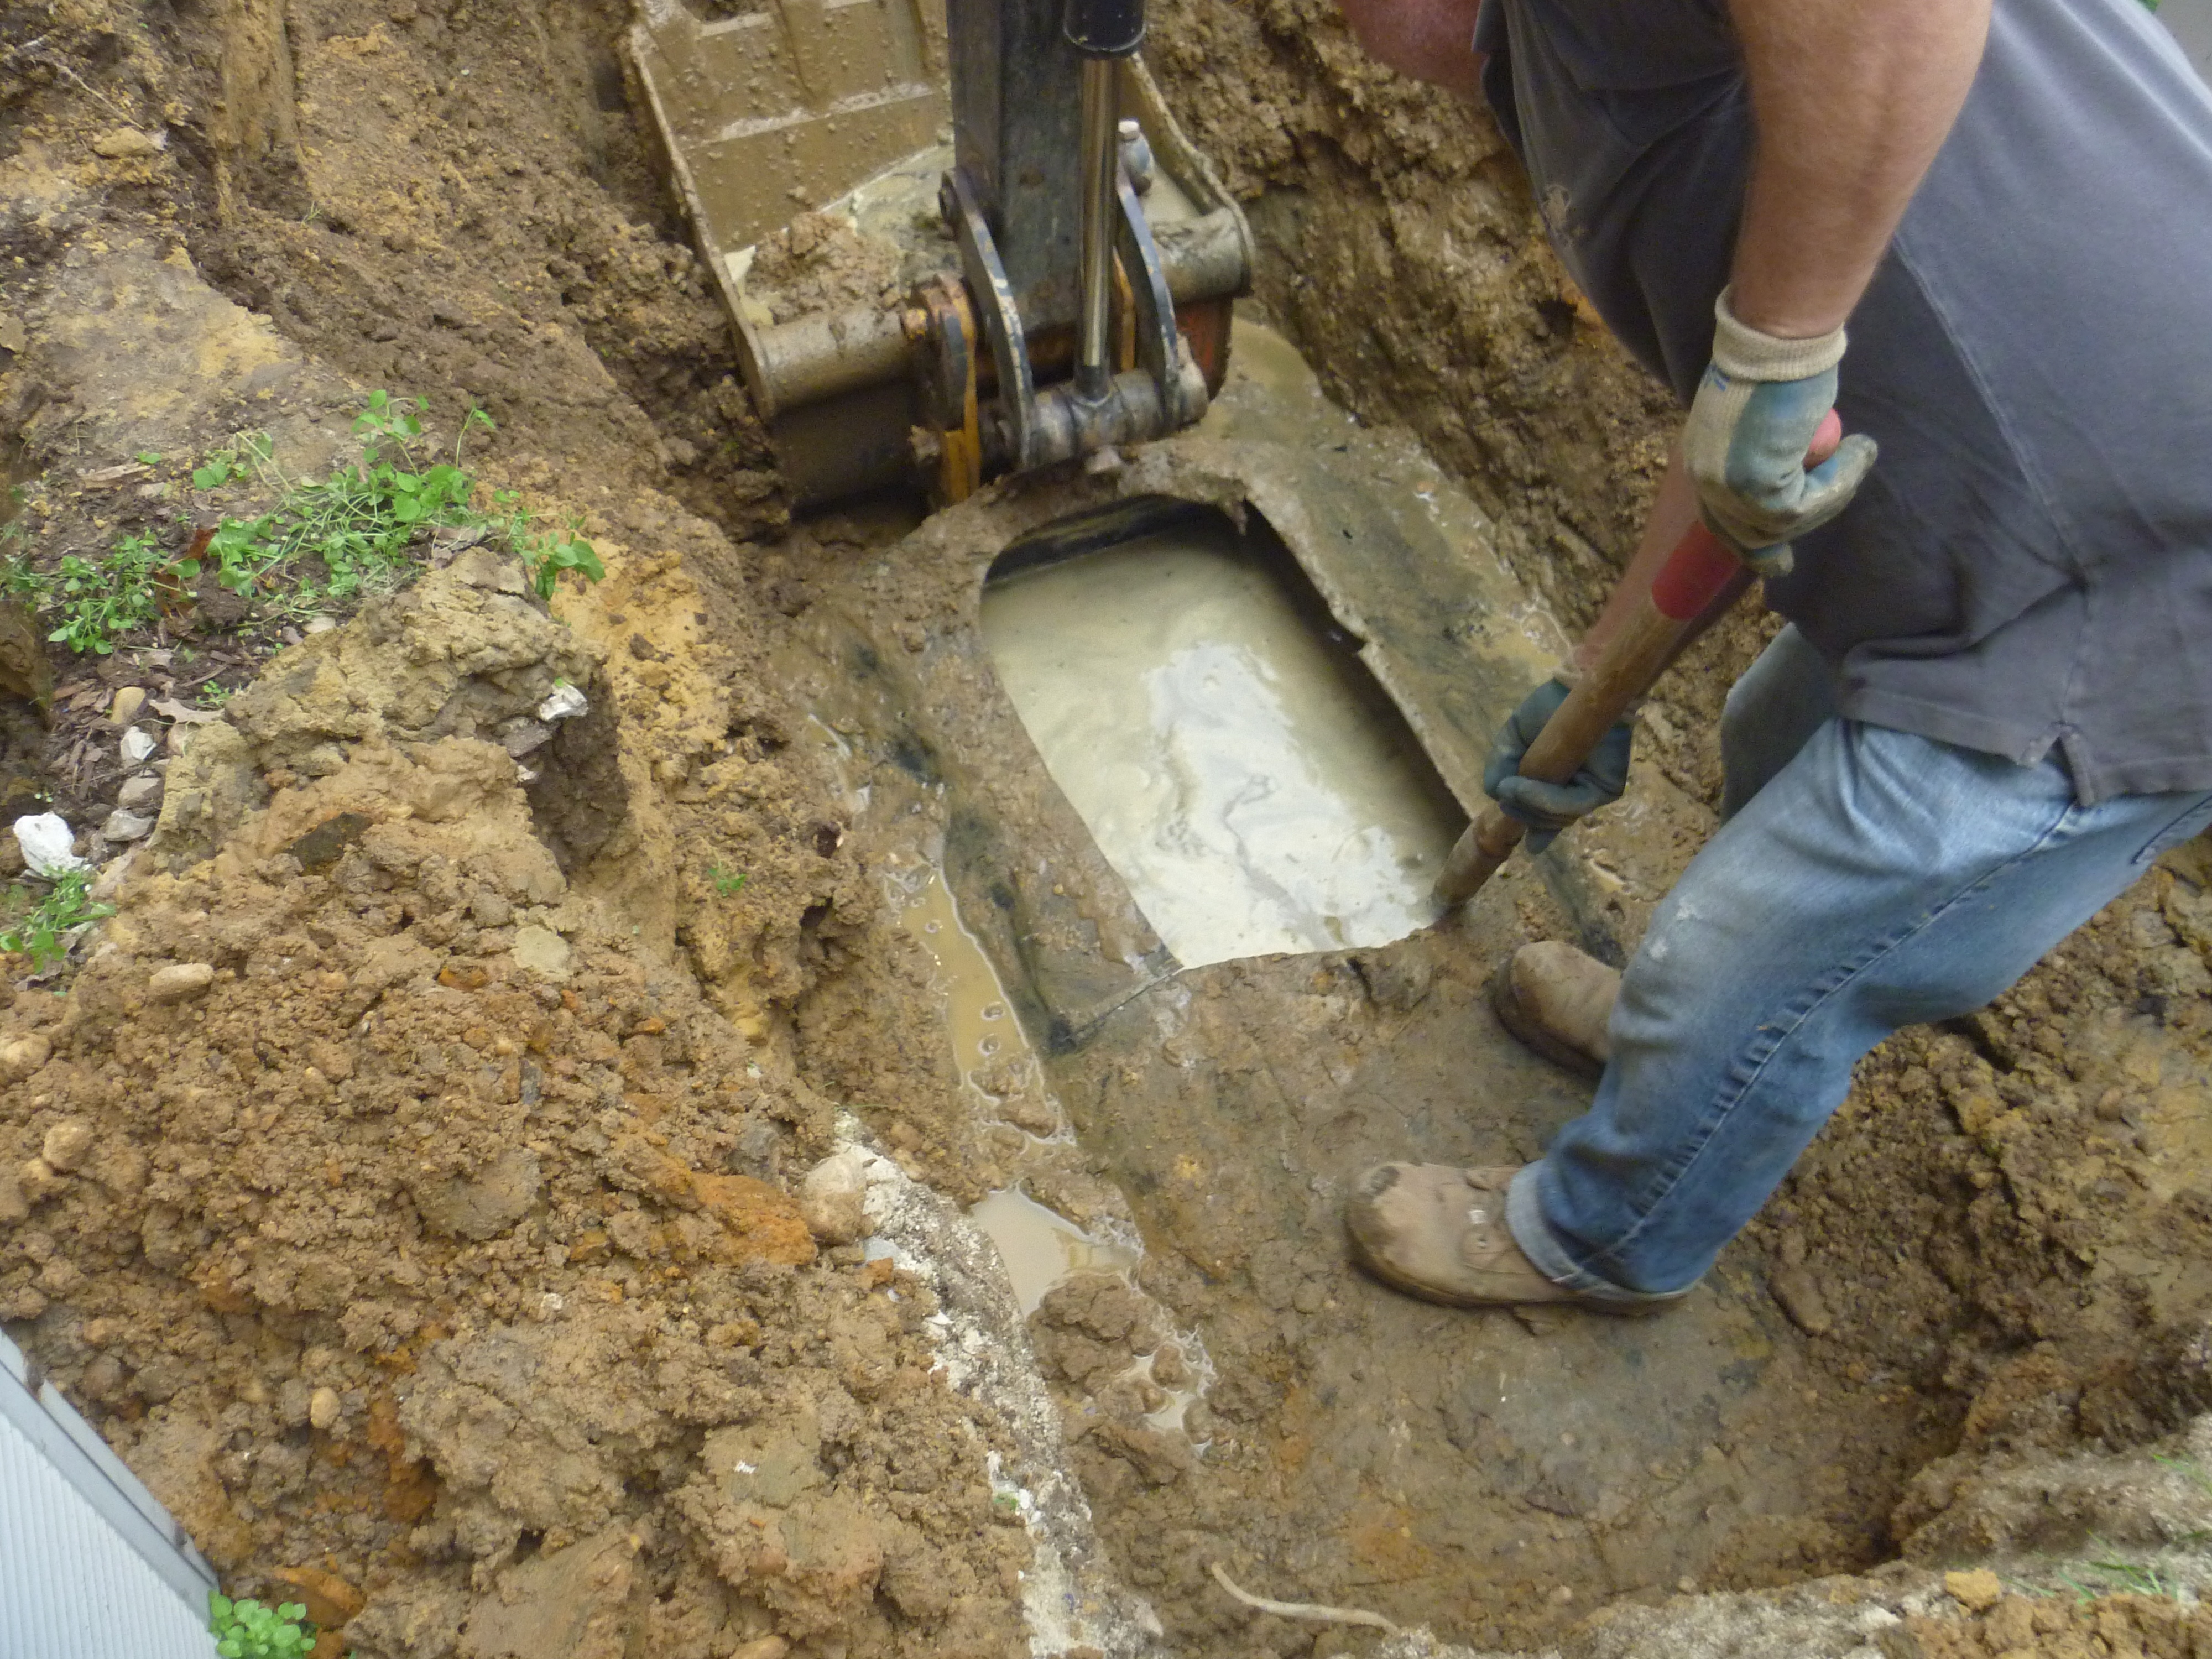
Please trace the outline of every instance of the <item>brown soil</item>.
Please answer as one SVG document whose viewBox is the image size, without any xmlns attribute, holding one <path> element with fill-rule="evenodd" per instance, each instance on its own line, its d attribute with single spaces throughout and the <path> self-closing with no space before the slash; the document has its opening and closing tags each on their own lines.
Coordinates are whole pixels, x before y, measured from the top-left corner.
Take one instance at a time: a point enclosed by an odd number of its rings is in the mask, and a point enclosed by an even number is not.
<svg viewBox="0 0 2212 1659">
<path fill-rule="evenodd" d="M 848 1106 L 907 1170 L 960 1203 L 1028 1169 L 1036 1191 L 1089 1222 L 1210 1099 L 1202 1069 L 1138 1101 L 1067 1095 L 1085 1146 L 1031 1140 L 1066 1121 L 1042 1097 L 988 1117 L 957 1082 L 921 954 L 895 923 L 840 785 L 817 760 L 786 651 L 902 526 L 854 514 L 792 529 L 714 296 L 672 213 L 617 47 L 623 9 L 487 0 L 226 0 L 216 8 L 70 0 L 0 13 L 0 433 L 46 477 L 21 524 L 44 548 L 172 526 L 176 465 L 252 426 L 300 468 L 326 459 L 368 386 L 494 412 L 483 473 L 594 538 L 610 576 L 547 607 L 480 549 L 331 633 L 200 640 L 233 683 L 281 646 L 256 684 L 169 762 L 165 819 L 67 995 L 20 981 L 0 1010 L 0 1318 L 179 1516 L 235 1588 L 299 1587 L 362 1656 L 1017 1653 L 1031 1547 L 990 1470 L 1023 1455 L 1005 1410 L 946 1381 L 935 1281 L 874 1261 L 795 1196 Z M 1888 1043 L 1729 1270 L 1749 1342 L 1786 1316 L 1804 1419 L 1742 1419 L 1740 1431 L 1823 1450 L 1820 1477 L 1712 1557 L 1705 1589 L 2081 1546 L 2122 1510 L 2053 1498 L 2083 1453 L 2156 1446 L 2212 1404 L 2205 1079 L 2212 1039 L 2212 852 L 2183 848 L 1990 1011 Z M 1226 1603 L 1202 1571 L 1225 1536 L 1297 1559 L 1320 1506 L 1360 1539 L 1357 1577 L 1457 1637 L 1632 1652 L 1628 1632 L 1677 1614 L 1653 1537 L 1704 1527 L 1759 1456 L 1689 1439 L 1650 1507 L 1610 1502 L 1624 1477 L 1504 1434 L 1427 1322 L 1346 1275 L 1325 1225 L 1277 1201 L 1282 1237 L 1223 1244 L 1202 1204 L 1165 1182 L 1142 1194 L 1150 1249 L 1137 1285 L 1079 1280 L 1046 1302 L 1030 1334 L 1111 1555 L 1189 1653 L 1340 1652 L 1350 1638 Z M 1324 0 L 1162 0 L 1150 57 L 1194 136 L 1251 205 L 1268 253 L 1260 296 L 1364 418 L 1408 426 L 1482 499 L 1522 579 L 1577 620 L 1626 553 L 1664 446 L 1665 399 L 1603 339 L 1545 248 L 1509 158 L 1479 114 L 1366 65 Z M 1479 997 L 1479 963 L 1424 961 L 1425 946 L 1316 968 L 1310 1026 L 1256 1032 L 1238 1024 L 1275 969 L 1217 970 L 1176 1036 L 1129 1065 L 1264 1072 L 1272 1044 L 1374 1054 Z M 1437 1492 L 1481 1474 L 1516 1491 L 1467 1534 L 1532 1547 L 1468 1607 L 1437 1564 L 1454 1554 L 1384 1490 L 1326 1491 L 1305 1425 L 1367 1374 L 1331 1370 L 1352 1340 L 1424 1395 L 1407 1420 Z M 2042 1597 L 1885 1625 L 1883 1653 L 2203 1653 L 2202 1617 L 2161 1599 Z M 1 758 L 19 794 L 42 782 L 75 814 L 107 804 L 113 691 L 187 696 L 207 662 L 63 663 L 62 737 L 18 719 Z M 1646 731 L 1668 775 L 1710 804 L 1718 699 L 1764 631 L 1747 617 L 1678 670 Z M 775 252 L 827 294 L 879 289 L 803 228 Z M 510 757 L 556 678 L 586 688 L 587 716 Z M 1212 1366 L 1184 1434 L 1146 1427 L 1160 1383 Z M 873 597 L 917 653 L 928 578 Z M 172 458 L 151 477 L 100 477 L 143 449 Z M 1150 1150 L 1111 1140 L 1149 1109 L 1161 1127 Z M 1564 921 L 1533 886 L 1517 899 L 1531 928 Z"/>
</svg>

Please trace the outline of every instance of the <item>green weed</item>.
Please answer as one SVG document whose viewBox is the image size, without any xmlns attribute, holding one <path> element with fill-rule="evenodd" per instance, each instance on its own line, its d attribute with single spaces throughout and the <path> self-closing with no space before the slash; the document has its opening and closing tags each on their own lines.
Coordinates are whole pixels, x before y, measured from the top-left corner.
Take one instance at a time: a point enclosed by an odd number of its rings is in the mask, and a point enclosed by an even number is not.
<svg viewBox="0 0 2212 1659">
<path fill-rule="evenodd" d="M 64 556 L 57 570 L 49 577 L 27 579 L 43 611 L 57 619 L 47 636 L 78 653 L 112 653 L 120 635 L 150 623 L 161 614 L 155 575 L 169 562 L 167 555 L 150 536 L 125 536 L 106 557 L 88 559 L 70 553 Z"/>
<path fill-rule="evenodd" d="M 2100 1557 L 2081 1559 L 2052 1575 L 2075 1597 L 2076 1605 L 2085 1605 L 2100 1596 L 2121 1594 L 2173 1599 L 2180 1593 L 2181 1583 L 2154 1564 L 2130 1561 L 2118 1556 L 2106 1540 L 2093 1535 L 2089 1540 L 2092 1547 L 2105 1553 Z"/>
<path fill-rule="evenodd" d="M 10 890 L 12 902 L 30 907 L 9 931 L 0 934 L 0 950 L 31 956 L 34 971 L 42 972 L 63 962 L 80 930 L 115 913 L 113 906 L 93 902 L 89 896 L 92 872 L 67 872 L 53 878 L 52 888 L 43 899 L 33 905 L 27 890 L 19 884 Z"/>
<path fill-rule="evenodd" d="M 306 1607 L 303 1603 L 284 1602 L 272 1608 L 252 1599 L 232 1600 L 212 1591 L 210 1597 L 210 1630 L 216 1638 L 216 1652 L 224 1659 L 300 1659 L 309 1653 L 314 1644 L 313 1626 L 305 1624 Z"/>
<path fill-rule="evenodd" d="M 225 516 L 183 557 L 170 557 L 152 536 L 126 536 L 106 556 L 64 555 L 53 572 L 34 570 L 18 547 L 0 545 L 0 596 L 27 599 L 50 618 L 50 638 L 79 653 L 109 653 L 123 634 L 150 625 L 210 569 L 221 586 L 282 614 L 392 590 L 414 572 L 422 533 L 438 528 L 483 529 L 500 538 L 523 563 L 538 595 L 550 599 L 564 571 L 598 581 L 605 568 L 575 520 L 559 531 L 535 529 L 514 492 L 498 492 L 490 516 L 471 505 L 477 482 L 463 461 L 469 435 L 496 429 L 488 412 L 473 408 L 464 416 L 449 455 L 428 452 L 422 422 L 428 400 L 372 391 L 352 427 L 359 453 L 320 481 L 293 478 L 279 468 L 266 434 L 244 434 L 191 469 L 191 485 L 203 493 L 255 481 L 277 497 L 274 510 L 247 520 Z"/>
<path fill-rule="evenodd" d="M 495 496 L 495 523 L 525 567 L 540 599 L 550 600 L 555 594 L 560 575 L 569 569 L 580 573 L 587 581 L 603 580 L 605 571 L 592 544 L 578 534 L 581 522 L 573 518 L 561 532 L 534 532 L 515 491 L 499 491 Z"/>
<path fill-rule="evenodd" d="M 742 871 L 729 871 L 718 864 L 709 866 L 708 872 L 709 881 L 717 894 L 723 896 L 732 896 L 742 890 L 747 882 L 747 873 Z"/>
<path fill-rule="evenodd" d="M 222 586 L 243 596 L 254 595 L 273 572 L 283 570 L 301 598 L 342 600 L 395 586 L 413 565 L 410 548 L 423 529 L 480 522 L 469 504 L 475 482 L 461 464 L 462 447 L 471 431 L 493 429 L 489 416 L 473 409 L 464 417 L 450 461 L 419 453 L 427 398 L 394 398 L 382 390 L 373 392 L 352 429 L 362 446 L 359 457 L 319 482 L 291 479 L 275 465 L 264 440 L 246 441 L 243 458 L 237 450 L 220 452 L 193 474 L 195 487 L 210 489 L 255 473 L 278 491 L 277 510 L 251 520 L 224 519 L 204 553 Z M 188 559 L 179 568 L 186 582 L 198 579 L 203 562 Z M 311 572 L 317 562 L 325 578 L 318 586 Z"/>
</svg>

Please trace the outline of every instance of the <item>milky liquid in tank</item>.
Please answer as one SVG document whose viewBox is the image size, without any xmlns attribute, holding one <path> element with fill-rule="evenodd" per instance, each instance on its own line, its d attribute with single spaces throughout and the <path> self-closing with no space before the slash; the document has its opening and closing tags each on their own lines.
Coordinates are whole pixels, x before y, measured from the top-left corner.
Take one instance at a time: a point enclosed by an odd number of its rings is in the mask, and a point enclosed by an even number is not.
<svg viewBox="0 0 2212 1659">
<path fill-rule="evenodd" d="M 983 596 L 983 630 L 999 674 L 1050 772 L 1164 942 L 1187 966 L 1254 955 L 1378 945 L 1402 937 L 1435 918 L 1429 889 L 1464 819 L 1401 720 L 1344 642 L 1323 637 L 1328 621 L 1297 602 L 1274 568 L 1224 520 L 1200 517 L 1192 525 L 994 581 Z"/>
</svg>

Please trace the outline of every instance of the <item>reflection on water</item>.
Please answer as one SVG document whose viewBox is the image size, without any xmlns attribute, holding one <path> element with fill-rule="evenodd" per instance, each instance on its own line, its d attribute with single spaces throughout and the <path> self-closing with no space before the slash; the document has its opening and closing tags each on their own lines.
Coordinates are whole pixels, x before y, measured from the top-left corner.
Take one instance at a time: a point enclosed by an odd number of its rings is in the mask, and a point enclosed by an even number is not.
<svg viewBox="0 0 2212 1659">
<path fill-rule="evenodd" d="M 1134 1267 L 1139 1253 L 1133 1248 L 1096 1239 L 1015 1188 L 995 1190 L 969 1209 L 969 1215 L 998 1248 L 1024 1316 L 1034 1311 L 1047 1293 L 1074 1274 L 1091 1272 L 1124 1273 Z"/>
<path fill-rule="evenodd" d="M 1157 932 L 1187 966 L 1253 955 L 1380 945 L 1404 936 L 1433 918 L 1429 887 L 1461 824 L 1459 814 L 1410 732 L 1323 616 L 1315 618 L 1225 520 L 1202 518 L 1188 526 L 994 581 L 983 596 L 983 629 L 999 674 L 1050 771 Z"/>
</svg>

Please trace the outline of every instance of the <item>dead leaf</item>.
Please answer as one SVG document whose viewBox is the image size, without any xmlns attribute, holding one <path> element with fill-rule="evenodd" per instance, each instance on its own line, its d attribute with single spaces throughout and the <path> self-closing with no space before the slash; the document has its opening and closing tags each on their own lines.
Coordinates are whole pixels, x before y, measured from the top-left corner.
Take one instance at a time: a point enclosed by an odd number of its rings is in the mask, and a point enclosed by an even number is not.
<svg viewBox="0 0 2212 1659">
<path fill-rule="evenodd" d="M 80 474 L 80 483 L 88 488 L 104 488 L 150 476 L 152 469 L 137 462 L 128 462 L 91 470 Z"/>
<path fill-rule="evenodd" d="M 158 699 L 147 705 L 155 712 L 175 722 L 195 725 L 212 722 L 222 719 L 221 711 L 196 708 L 174 699 Z"/>
</svg>

